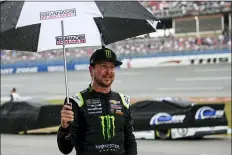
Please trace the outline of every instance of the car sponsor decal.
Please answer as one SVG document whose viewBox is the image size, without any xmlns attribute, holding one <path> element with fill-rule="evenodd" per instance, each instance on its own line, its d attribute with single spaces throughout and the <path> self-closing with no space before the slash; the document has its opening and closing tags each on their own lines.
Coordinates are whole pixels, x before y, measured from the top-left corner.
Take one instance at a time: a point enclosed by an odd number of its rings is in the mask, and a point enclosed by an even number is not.
<svg viewBox="0 0 232 155">
<path fill-rule="evenodd" d="M 150 123 L 150 125 L 167 124 L 176 123 L 183 123 L 184 119 L 185 119 L 186 115 L 173 115 L 173 116 L 167 113 L 159 113 L 155 115 L 151 118 Z"/>
<path fill-rule="evenodd" d="M 203 107 L 197 110 L 196 114 L 195 115 L 195 119 L 198 120 L 211 119 L 215 118 L 219 118 L 223 117 L 224 113 L 224 110 L 216 110 L 210 107 L 206 106 L 204 107 Z"/>
<path fill-rule="evenodd" d="M 188 129 L 186 128 L 179 128 L 178 127 L 177 132 L 180 136 L 184 136 L 183 137 L 187 135 L 188 131 Z"/>
</svg>

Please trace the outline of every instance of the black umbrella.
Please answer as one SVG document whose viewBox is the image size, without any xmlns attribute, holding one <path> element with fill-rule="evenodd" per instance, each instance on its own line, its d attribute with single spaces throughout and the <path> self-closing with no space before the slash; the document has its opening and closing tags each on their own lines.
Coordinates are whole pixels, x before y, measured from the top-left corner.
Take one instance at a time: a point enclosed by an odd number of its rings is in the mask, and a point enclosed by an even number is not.
<svg viewBox="0 0 232 155">
<path fill-rule="evenodd" d="M 93 46 L 103 46 L 122 40 L 144 34 L 155 32 L 158 21 L 156 17 L 153 15 L 137 1 L 110 1 L 102 2 L 98 1 L 86 2 L 31 2 L 21 1 L 19 2 L 5 1 L 0 3 L 1 13 L 1 49 L 24 51 L 36 52 L 63 48 L 66 92 L 66 96 L 68 96 L 66 60 L 65 48 Z"/>
</svg>

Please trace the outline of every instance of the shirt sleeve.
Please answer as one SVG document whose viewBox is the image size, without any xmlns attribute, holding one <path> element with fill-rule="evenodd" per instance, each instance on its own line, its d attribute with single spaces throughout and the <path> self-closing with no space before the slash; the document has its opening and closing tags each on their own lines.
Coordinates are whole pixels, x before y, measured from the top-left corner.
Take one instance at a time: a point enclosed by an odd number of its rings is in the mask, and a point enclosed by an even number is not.
<svg viewBox="0 0 232 155">
<path fill-rule="evenodd" d="M 125 138 L 124 143 L 125 147 L 124 145 L 125 151 L 125 155 L 137 155 L 137 143 L 135 137 L 133 133 L 133 121 L 131 111 L 129 108 L 125 111 L 127 111 L 127 115 L 126 120 L 124 132 Z"/>
<path fill-rule="evenodd" d="M 71 98 L 69 99 L 72 104 L 72 109 L 74 113 L 74 120 L 65 130 L 61 125 L 58 131 L 57 138 L 58 147 L 60 151 L 64 154 L 68 154 L 72 152 L 74 145 L 77 151 L 80 147 L 79 142 L 79 135 L 81 135 L 81 131 L 80 127 L 81 121 L 80 113 L 80 109 L 77 103 Z M 64 103 L 66 103 L 66 98 L 65 101 Z"/>
<path fill-rule="evenodd" d="M 73 149 L 73 145 L 71 144 L 70 135 L 70 126 L 67 128 L 62 128 L 62 126 L 60 126 L 58 131 L 57 138 L 58 147 L 61 153 L 62 152 L 64 154 L 69 154 Z"/>
</svg>

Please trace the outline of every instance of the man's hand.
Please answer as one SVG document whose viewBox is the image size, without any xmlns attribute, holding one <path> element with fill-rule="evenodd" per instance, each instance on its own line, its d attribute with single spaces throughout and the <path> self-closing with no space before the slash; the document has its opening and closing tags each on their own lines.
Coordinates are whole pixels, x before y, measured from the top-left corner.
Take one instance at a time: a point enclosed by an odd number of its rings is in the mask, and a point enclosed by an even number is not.
<svg viewBox="0 0 232 155">
<path fill-rule="evenodd" d="M 72 122 L 74 118 L 74 112 L 72 111 L 72 107 L 69 105 L 67 104 L 63 106 L 61 113 L 61 125 L 63 128 L 67 128 L 69 126 L 69 122 Z"/>
</svg>

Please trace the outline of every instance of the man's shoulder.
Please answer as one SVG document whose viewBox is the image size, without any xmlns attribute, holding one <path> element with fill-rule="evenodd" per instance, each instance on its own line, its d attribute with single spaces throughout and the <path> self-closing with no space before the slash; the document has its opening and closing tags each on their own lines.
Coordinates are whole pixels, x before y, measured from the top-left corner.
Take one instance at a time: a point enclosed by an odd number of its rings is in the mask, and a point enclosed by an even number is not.
<svg viewBox="0 0 232 155">
<path fill-rule="evenodd" d="M 86 89 L 82 90 L 79 92 L 71 96 L 68 97 L 73 100 L 79 107 L 82 107 L 84 103 L 83 94 L 87 92 L 88 90 L 89 89 Z"/>
<path fill-rule="evenodd" d="M 115 94 L 119 94 L 120 96 L 120 94 L 128 96 L 130 95 L 120 92 L 116 91 L 111 91 L 111 93 Z"/>
<path fill-rule="evenodd" d="M 79 95 L 78 94 L 83 96 L 84 94 L 89 93 L 89 88 L 87 88 L 82 90 L 81 90 L 75 94 L 73 95 L 75 96 Z"/>
<path fill-rule="evenodd" d="M 111 91 L 114 93 L 119 95 L 122 101 L 123 105 L 127 108 L 129 108 L 131 101 L 131 99 L 129 95 L 119 92 Z"/>
</svg>

